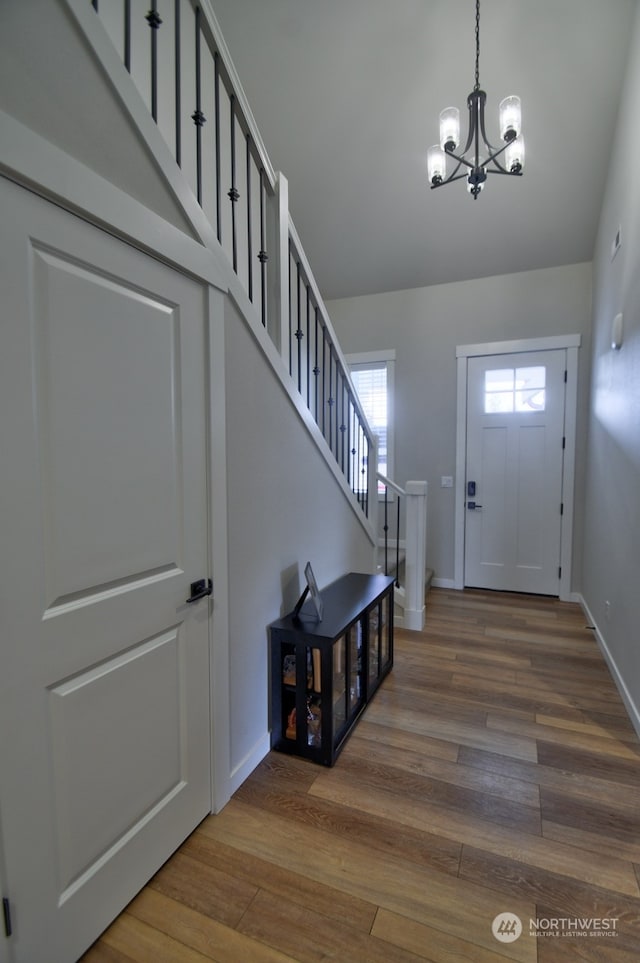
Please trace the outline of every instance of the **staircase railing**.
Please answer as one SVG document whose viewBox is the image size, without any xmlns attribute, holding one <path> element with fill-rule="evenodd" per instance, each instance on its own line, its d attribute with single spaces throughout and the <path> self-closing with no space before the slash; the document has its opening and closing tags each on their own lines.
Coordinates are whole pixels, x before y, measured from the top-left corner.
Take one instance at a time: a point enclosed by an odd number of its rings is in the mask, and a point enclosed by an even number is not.
<svg viewBox="0 0 640 963">
<path fill-rule="evenodd" d="M 404 489 L 378 471 L 377 478 L 384 487 L 383 540 L 384 574 L 395 574 L 397 590 L 405 592 L 401 599 L 404 612 L 403 627 L 414 630 L 424 628 L 427 527 L 427 496 L 428 486 L 426 481 L 408 481 Z M 390 493 L 394 494 L 396 503 L 395 537 L 389 537 Z M 404 547 L 404 575 L 401 575 L 401 551 Z M 404 538 L 401 526 L 401 516 L 404 515 Z M 404 514 L 400 511 L 404 504 Z"/>
<path fill-rule="evenodd" d="M 363 513 L 368 517 L 375 486 L 375 441 L 352 384 L 347 366 L 288 209 L 287 180 L 274 172 L 214 14 L 210 0 L 168 0 L 163 4 L 149 0 L 147 11 L 137 0 L 86 0 L 94 8 L 207 219 L 220 246 L 258 318 L 278 350 L 291 379 L 291 387 L 303 401 Z"/>
<path fill-rule="evenodd" d="M 289 222 L 288 273 L 289 294 L 288 309 L 288 328 L 282 340 L 288 345 L 289 372 L 357 500 L 365 514 L 369 515 L 371 482 L 375 487 L 376 451 L 377 447 L 354 388 L 344 359 L 294 226 Z"/>
<path fill-rule="evenodd" d="M 387 575 L 391 574 L 392 560 L 395 556 L 395 564 L 393 569 L 395 576 L 395 583 L 397 588 L 401 587 L 400 574 L 401 532 L 400 525 L 402 499 L 406 497 L 406 493 L 401 487 L 378 471 L 376 479 L 384 485 L 383 508 L 383 545 L 384 573 Z M 395 522 L 395 537 L 393 547 L 389 541 L 389 517 L 391 512 L 390 491 L 396 495 Z"/>
</svg>

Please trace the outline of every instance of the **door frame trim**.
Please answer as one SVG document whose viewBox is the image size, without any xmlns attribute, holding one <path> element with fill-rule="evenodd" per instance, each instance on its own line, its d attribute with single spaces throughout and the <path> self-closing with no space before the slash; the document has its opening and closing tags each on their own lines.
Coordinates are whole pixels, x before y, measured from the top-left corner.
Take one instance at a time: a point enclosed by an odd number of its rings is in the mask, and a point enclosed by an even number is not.
<svg viewBox="0 0 640 963">
<path fill-rule="evenodd" d="M 578 597 L 571 591 L 572 573 L 574 494 L 578 366 L 578 352 L 581 342 L 581 334 L 462 345 L 456 347 L 457 370 L 456 457 L 454 557 L 454 588 L 460 590 L 464 588 L 465 528 L 465 492 L 467 427 L 466 423 L 468 359 L 474 357 L 565 349 L 567 353 L 567 378 L 565 400 L 565 443 L 562 484 L 564 509 L 561 530 L 561 547 L 560 558 L 561 574 L 559 590 L 560 600 L 573 601 Z"/>
</svg>

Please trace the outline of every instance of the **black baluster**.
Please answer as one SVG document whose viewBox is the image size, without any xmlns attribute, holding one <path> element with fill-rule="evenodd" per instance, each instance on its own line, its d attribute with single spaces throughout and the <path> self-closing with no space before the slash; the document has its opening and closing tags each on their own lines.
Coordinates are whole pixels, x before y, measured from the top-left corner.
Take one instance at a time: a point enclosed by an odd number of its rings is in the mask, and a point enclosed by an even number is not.
<svg viewBox="0 0 640 963">
<path fill-rule="evenodd" d="M 174 42 L 175 76 L 175 151 L 177 164 L 181 167 L 181 31 L 180 8 L 181 0 L 175 0 L 174 5 Z"/>
<path fill-rule="evenodd" d="M 331 352 L 331 342 L 328 343 L 327 349 L 329 357 L 329 369 L 327 381 L 328 391 L 329 393 L 327 399 L 327 418 L 329 422 L 329 448 L 331 448 L 331 406 L 333 403 L 333 399 L 331 396 L 331 382 L 333 370 L 331 364 L 332 357 Z"/>
<path fill-rule="evenodd" d="M 231 147 L 231 187 L 227 194 L 230 199 L 231 203 L 232 235 L 232 261 L 234 272 L 237 273 L 237 247 L 236 216 L 235 205 L 240 196 L 236 186 L 236 154 L 235 133 L 236 129 L 235 112 L 235 105 L 236 99 L 234 94 L 230 94 L 230 125 Z"/>
<path fill-rule="evenodd" d="M 124 65 L 129 73 L 131 69 L 131 5 L 130 0 L 125 0 L 123 9 L 124 15 Z"/>
<path fill-rule="evenodd" d="M 333 373 L 332 363 L 333 359 L 333 355 L 331 342 L 329 342 L 328 347 L 329 364 L 328 375 L 328 384 L 329 396 L 327 402 L 329 409 L 328 413 L 329 429 L 329 437 L 328 441 L 330 449 L 333 450 L 332 436 L 333 423 L 332 412 L 332 408 L 334 401 L 331 393 L 332 389 Z"/>
<path fill-rule="evenodd" d="M 297 263 L 296 286 L 296 305 L 297 315 L 296 313 L 297 326 L 295 334 L 297 341 L 297 380 L 299 393 L 301 393 L 302 371 L 301 355 L 302 351 L 301 341 L 303 336 L 303 332 L 301 328 L 301 265 L 299 261 Z"/>
<path fill-rule="evenodd" d="M 325 328 L 323 323 L 322 328 L 322 385 L 321 400 L 322 422 L 322 431 L 323 437 L 326 437 L 325 431 L 326 419 L 326 407 L 325 403 L 326 391 L 326 343 Z"/>
<path fill-rule="evenodd" d="M 200 8 L 196 6 L 195 15 L 195 57 L 196 109 L 192 115 L 196 129 L 196 167 L 197 197 L 198 203 L 202 206 L 202 144 L 201 129 L 206 120 L 201 108 L 201 67 L 200 50 L 201 34 L 200 19 L 201 13 Z"/>
<path fill-rule="evenodd" d="M 388 492 L 388 488 L 385 484 L 384 497 L 384 523 L 383 527 L 384 535 L 384 571 L 385 575 L 389 575 L 388 566 Z"/>
<path fill-rule="evenodd" d="M 347 457 L 347 469 L 346 474 L 347 482 L 352 488 L 352 459 L 349 455 L 351 451 L 351 435 L 352 417 L 353 401 L 350 388 L 348 388 L 347 395 L 347 435 L 346 439 Z"/>
<path fill-rule="evenodd" d="M 367 505 L 365 513 L 368 519 L 369 515 L 369 487 L 371 480 L 371 443 L 367 435 L 367 461 L 365 473 L 365 490 L 367 494 Z"/>
<path fill-rule="evenodd" d="M 289 373 L 293 378 L 293 325 L 292 310 L 293 306 L 291 285 L 292 287 L 292 273 L 291 269 L 292 251 L 291 240 L 289 240 L 288 275 L 288 292 L 289 302 L 288 307 L 289 329 L 288 333 L 289 347 Z"/>
<path fill-rule="evenodd" d="M 339 463 L 338 451 L 339 453 L 339 383 L 340 375 L 339 362 L 336 355 L 335 366 L 335 382 L 334 397 L 335 401 L 334 408 L 335 428 L 334 426 L 335 448 L 334 456 Z"/>
<path fill-rule="evenodd" d="M 360 474 L 361 454 L 362 433 L 359 413 L 358 412 L 357 439 L 357 468 L 356 466 L 357 477 L 358 503 L 362 506 L 363 502 L 362 497 L 361 478 Z"/>
<path fill-rule="evenodd" d="M 157 10 L 157 0 L 152 0 L 152 5 L 151 10 L 145 16 L 151 30 L 151 110 L 154 121 L 157 122 L 157 109 L 158 105 L 157 96 L 157 32 L 160 26 L 163 22 Z"/>
<path fill-rule="evenodd" d="M 268 256 L 266 251 L 265 236 L 266 232 L 265 221 L 265 206 L 264 201 L 266 189 L 264 181 L 265 177 L 264 168 L 260 168 L 260 250 L 258 254 L 258 259 L 261 266 L 261 295 L 262 317 L 262 324 L 266 329 L 267 323 L 266 284 L 266 264 L 268 260 Z"/>
<path fill-rule="evenodd" d="M 340 448 L 340 464 L 343 475 L 345 471 L 345 434 L 346 430 L 345 415 L 345 379 L 343 374 L 341 377 L 341 408 L 340 431 L 341 435 Z"/>
<path fill-rule="evenodd" d="M 318 307 L 314 306 L 314 325 L 315 329 L 314 348 L 314 366 L 313 370 L 314 380 L 314 419 L 318 425 L 318 392 L 319 390 L 318 377 L 320 373 L 320 368 L 318 362 L 318 345 L 319 341 L 318 336 L 319 323 L 318 316 Z"/>
<path fill-rule="evenodd" d="M 310 355 L 311 348 L 310 325 L 310 288 L 307 283 L 306 290 L 306 383 L 307 405 L 308 409 L 311 410 L 310 397 L 310 378 L 311 374 Z"/>
<path fill-rule="evenodd" d="M 351 397 L 351 402 L 349 422 L 349 443 L 348 441 L 349 451 L 351 456 L 349 460 L 349 468 L 350 476 L 349 478 L 351 490 L 355 491 L 354 470 L 354 464 L 353 457 L 355 453 L 354 445 L 355 431 L 355 399 L 353 395 Z"/>
<path fill-rule="evenodd" d="M 216 204 L 217 238 L 220 244 L 222 242 L 222 222 L 221 199 L 221 152 L 220 129 L 220 78 L 219 55 L 216 50 L 214 57 L 215 79 L 214 94 L 215 92 L 215 140 L 216 144 L 215 151 L 216 181 Z"/>
<path fill-rule="evenodd" d="M 399 576 L 399 558 L 400 548 L 399 546 L 400 540 L 399 536 L 400 532 L 400 495 L 396 493 L 397 506 L 396 539 L 396 586 L 400 587 Z"/>
<path fill-rule="evenodd" d="M 341 434 L 340 430 L 341 422 L 340 414 L 341 392 L 341 373 L 337 358 L 336 360 L 336 378 L 335 395 L 336 399 L 335 412 L 335 439 L 336 447 L 335 454 L 336 462 L 340 465 L 340 450 Z"/>
<path fill-rule="evenodd" d="M 364 432 L 364 427 L 363 429 L 363 448 L 364 452 L 362 470 L 363 479 L 364 509 L 365 514 L 368 518 L 369 508 L 368 504 L 369 498 L 368 473 L 369 471 L 369 458 L 370 448 L 368 439 Z"/>
<path fill-rule="evenodd" d="M 248 267 L 248 293 L 249 299 L 253 304 L 253 275 L 252 232 L 251 183 L 251 144 L 249 132 L 246 135 L 246 182 L 247 204 L 247 225 Z"/>
<path fill-rule="evenodd" d="M 354 481 L 354 475 L 353 466 L 355 454 L 355 435 L 353 430 L 354 416 L 354 410 L 352 405 L 349 414 L 349 433 L 348 464 L 349 464 L 348 477 L 349 486 L 355 495 L 356 489 Z"/>
</svg>

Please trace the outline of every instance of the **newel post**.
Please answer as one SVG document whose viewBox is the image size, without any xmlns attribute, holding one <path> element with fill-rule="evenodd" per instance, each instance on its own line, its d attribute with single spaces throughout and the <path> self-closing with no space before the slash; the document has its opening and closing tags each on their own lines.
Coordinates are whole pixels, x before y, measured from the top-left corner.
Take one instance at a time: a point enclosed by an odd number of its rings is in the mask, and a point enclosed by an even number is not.
<svg viewBox="0 0 640 963">
<path fill-rule="evenodd" d="M 406 562 L 404 628 L 420 631 L 424 628 L 425 618 L 425 589 L 427 522 L 427 492 L 428 486 L 426 481 L 407 481 L 405 486 L 406 500 Z"/>
</svg>

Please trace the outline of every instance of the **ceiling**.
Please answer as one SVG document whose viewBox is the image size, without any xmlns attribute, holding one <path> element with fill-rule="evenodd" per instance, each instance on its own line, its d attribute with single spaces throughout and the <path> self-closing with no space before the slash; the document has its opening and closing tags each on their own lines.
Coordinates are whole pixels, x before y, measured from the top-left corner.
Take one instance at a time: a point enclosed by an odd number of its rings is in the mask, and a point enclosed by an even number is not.
<svg viewBox="0 0 640 963">
<path fill-rule="evenodd" d="M 431 191 L 426 177 L 426 151 L 438 138 L 438 112 L 448 105 L 459 106 L 466 130 L 466 99 L 473 86 L 475 63 L 475 0 L 213 0 L 213 7 L 273 165 L 288 178 L 291 214 L 325 300 L 429 285 L 591 260 L 597 227 L 636 0 L 482 0 L 480 34 L 480 82 L 487 95 L 487 136 L 498 141 L 498 103 L 509 94 L 520 95 L 527 162 L 522 178 L 491 177 L 477 201 L 468 194 L 463 181 Z"/>
</svg>

